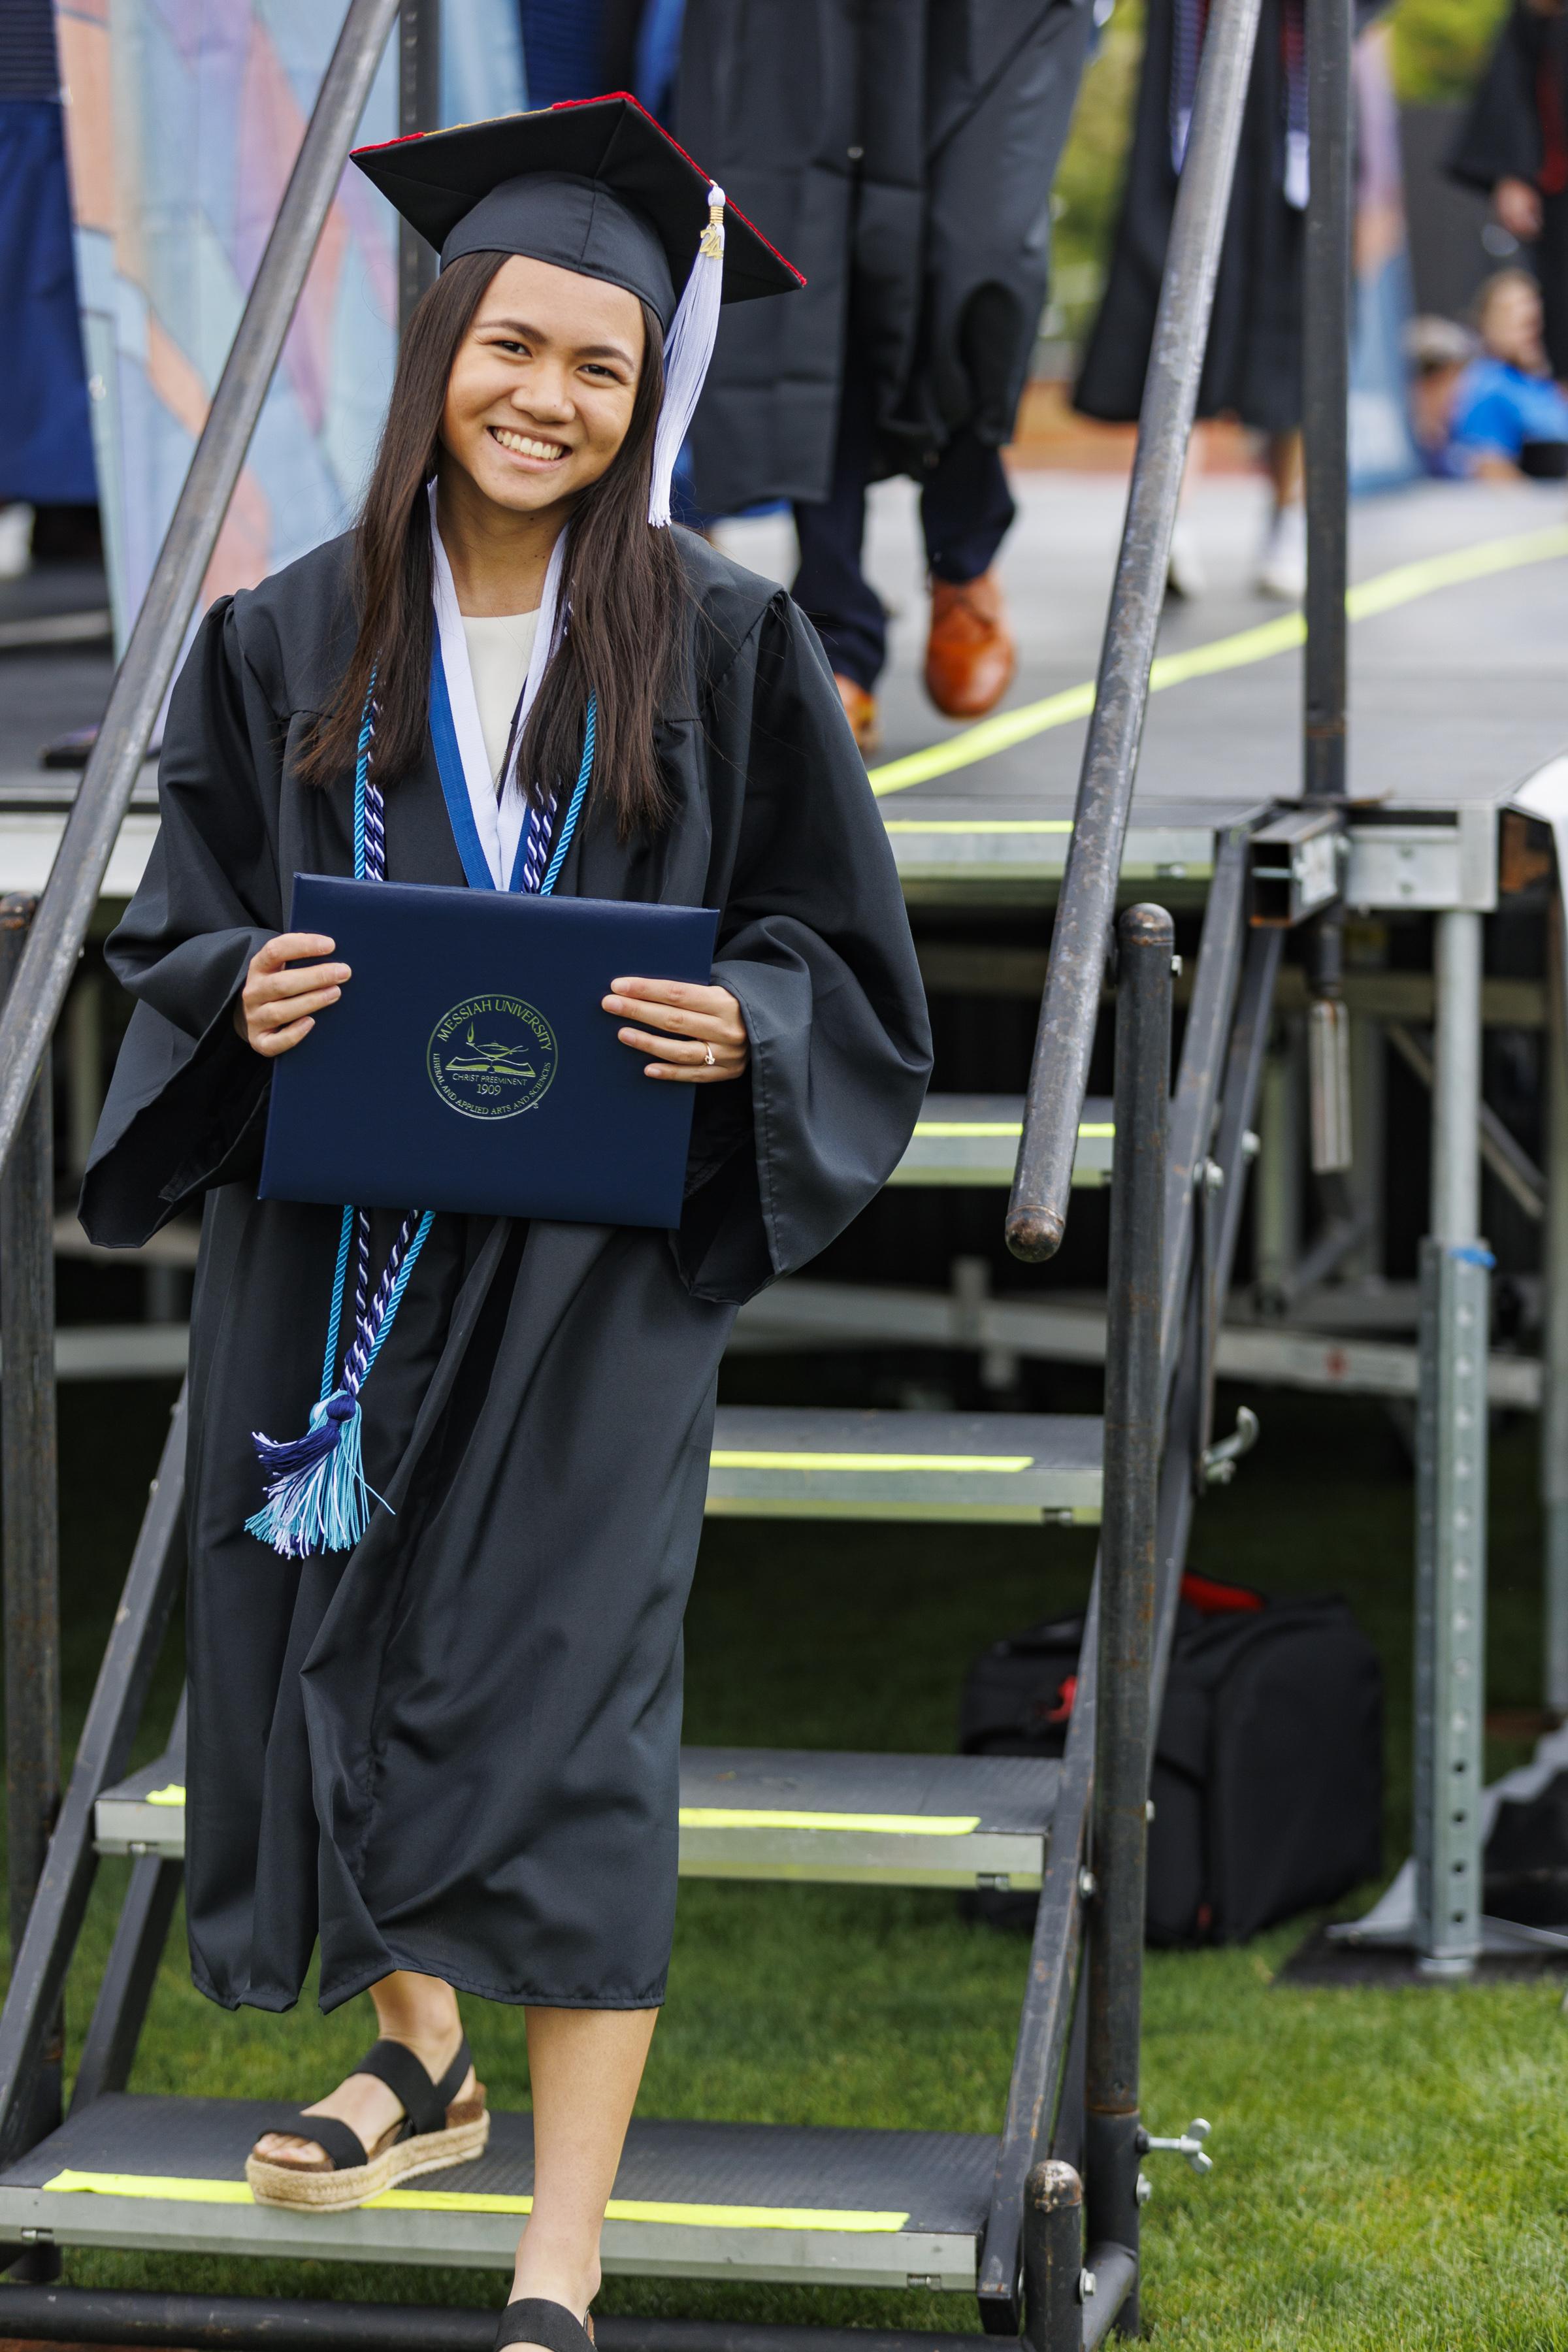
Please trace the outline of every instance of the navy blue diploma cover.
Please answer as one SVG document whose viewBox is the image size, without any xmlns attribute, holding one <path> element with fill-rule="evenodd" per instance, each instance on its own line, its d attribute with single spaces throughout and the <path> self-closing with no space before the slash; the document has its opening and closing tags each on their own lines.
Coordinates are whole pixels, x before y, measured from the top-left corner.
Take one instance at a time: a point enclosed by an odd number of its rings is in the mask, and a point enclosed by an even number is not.
<svg viewBox="0 0 1568 2352">
<path fill-rule="evenodd" d="M 645 1055 L 621 1044 L 601 1000 L 616 976 L 709 982 L 718 916 L 708 909 L 296 875 L 289 929 L 330 936 L 353 976 L 300 1044 L 278 1058 L 273 1076 L 259 1194 L 269 1199 L 671 1228 L 680 1221 L 693 1105 L 691 1087 L 644 1076 Z"/>
</svg>

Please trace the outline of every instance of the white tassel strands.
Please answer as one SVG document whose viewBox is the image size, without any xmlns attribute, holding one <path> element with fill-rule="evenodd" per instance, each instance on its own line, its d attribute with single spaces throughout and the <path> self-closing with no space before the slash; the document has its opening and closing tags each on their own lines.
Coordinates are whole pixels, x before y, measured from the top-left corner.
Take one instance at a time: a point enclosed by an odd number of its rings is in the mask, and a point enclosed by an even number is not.
<svg viewBox="0 0 1568 2352">
<path fill-rule="evenodd" d="M 648 520 L 656 527 L 669 525 L 672 474 L 703 388 L 716 341 L 722 291 L 724 243 L 724 191 L 714 183 L 709 189 L 709 222 L 666 340 L 664 396 L 656 430 Z"/>
</svg>

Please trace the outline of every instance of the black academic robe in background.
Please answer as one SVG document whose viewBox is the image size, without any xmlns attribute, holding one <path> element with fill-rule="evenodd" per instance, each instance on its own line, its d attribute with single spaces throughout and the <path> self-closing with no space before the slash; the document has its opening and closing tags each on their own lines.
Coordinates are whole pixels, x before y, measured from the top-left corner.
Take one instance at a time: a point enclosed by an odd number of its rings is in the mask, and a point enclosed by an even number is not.
<svg viewBox="0 0 1568 2352">
<path fill-rule="evenodd" d="M 739 1301 L 816 1254 L 880 1187 L 910 1135 L 931 1061 L 924 1001 L 888 839 L 815 635 L 785 595 L 682 534 L 695 607 L 687 676 L 658 736 L 675 815 L 663 833 L 624 843 L 589 811 L 564 864 L 563 892 L 721 908 L 715 975 L 742 1002 L 752 1044 L 749 1078 L 698 1090 L 686 1211 L 679 1234 L 438 1215 L 363 1395 L 365 1475 L 384 1501 L 354 1552 L 289 1562 L 244 1532 L 262 1489 L 251 1433 L 298 1434 L 318 1394 L 340 1213 L 256 1198 L 271 1066 L 238 1038 L 231 1013 L 251 956 L 283 926 L 294 872 L 352 873 L 352 776 L 323 792 L 298 782 L 300 742 L 347 662 L 346 541 L 333 543 L 209 614 L 174 694 L 160 769 L 161 831 L 146 877 L 108 951 L 136 1004 L 84 1185 L 83 1223 L 100 1243 L 134 1246 L 184 1206 L 205 1202 L 190 1363 L 188 1903 L 195 1980 L 225 2006 L 289 2007 L 319 1939 L 325 2008 L 404 1967 L 504 2001 L 609 2008 L 657 2004 L 664 1989 L 675 1901 L 681 1620 L 701 1527 L 717 1366 Z M 386 791 L 390 878 L 463 885 L 432 753 Z M 374 1217 L 377 1272 L 399 1220 Z"/>
<path fill-rule="evenodd" d="M 705 511 L 725 514 L 769 499 L 822 501 L 831 487 L 847 341 L 851 335 L 870 383 L 885 473 L 919 472 L 962 425 L 998 447 L 1011 438 L 1048 283 L 1050 192 L 1088 49 L 1089 0 L 687 0 L 675 128 L 679 140 L 806 277 L 788 304 L 742 303 L 727 309 L 690 441 L 695 497 Z"/>
<path fill-rule="evenodd" d="M 1537 185 L 1542 195 L 1542 226 L 1540 239 L 1527 253 L 1540 277 L 1544 308 L 1546 346 L 1553 375 L 1568 380 L 1568 16 L 1515 0 L 1448 165 L 1458 182 L 1490 194 L 1500 180 L 1510 176 Z"/>
<path fill-rule="evenodd" d="M 1304 214 L 1285 197 L 1287 107 L 1281 0 L 1263 0 L 1197 408 L 1200 417 L 1233 411 L 1245 424 L 1273 433 L 1300 426 Z M 1133 421 L 1139 415 L 1178 185 L 1172 152 L 1171 99 L 1175 12 L 1172 0 L 1147 0 L 1144 54 L 1121 212 L 1102 303 L 1087 347 L 1074 396 L 1080 412 L 1110 421 Z"/>
</svg>

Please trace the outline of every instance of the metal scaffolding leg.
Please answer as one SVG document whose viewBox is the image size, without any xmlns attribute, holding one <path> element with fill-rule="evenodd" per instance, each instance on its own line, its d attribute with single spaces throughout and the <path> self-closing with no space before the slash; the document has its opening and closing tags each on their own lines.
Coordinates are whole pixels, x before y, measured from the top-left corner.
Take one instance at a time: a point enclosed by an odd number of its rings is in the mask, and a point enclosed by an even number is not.
<svg viewBox="0 0 1568 2352">
<path fill-rule="evenodd" d="M 1387 1276 L 1385 1194 L 1388 1158 L 1388 1035 L 1384 1022 L 1358 1005 L 1352 1012 L 1351 1076 L 1353 1165 L 1349 1186 L 1353 1214 L 1363 1228 L 1362 1239 L 1344 1259 L 1344 1274 L 1365 1287 L 1378 1287 Z M 1348 929 L 1346 946 L 1347 968 L 1358 977 L 1387 970 L 1390 935 L 1385 925 L 1363 920 Z"/>
<path fill-rule="evenodd" d="M 1300 1020 L 1281 1021 L 1276 1041 L 1265 1064 L 1259 1099 L 1259 1148 L 1256 1201 L 1256 1284 L 1260 1305 L 1268 1311 L 1279 1312 L 1290 1296 L 1300 1252 L 1302 1223 L 1302 1028 Z"/>
<path fill-rule="evenodd" d="M 1479 1237 L 1482 929 L 1479 914 L 1453 909 L 1436 918 L 1436 1012 L 1431 1236 L 1422 1244 L 1416 1550 L 1415 1774 L 1416 1948 L 1422 1970 L 1439 1977 L 1468 1974 L 1481 1947 L 1480 1792 L 1483 1759 L 1487 1445 L 1486 1352 L 1490 1260 Z"/>
<path fill-rule="evenodd" d="M 1546 1166 L 1547 1192 L 1544 1228 L 1545 1293 L 1542 1320 L 1542 1352 L 1545 1375 L 1540 1437 L 1540 1475 L 1544 1541 L 1544 1705 L 1550 1712 L 1568 1717 L 1568 1024 L 1565 1020 L 1563 901 L 1559 895 L 1552 908 L 1545 1042 Z"/>
</svg>

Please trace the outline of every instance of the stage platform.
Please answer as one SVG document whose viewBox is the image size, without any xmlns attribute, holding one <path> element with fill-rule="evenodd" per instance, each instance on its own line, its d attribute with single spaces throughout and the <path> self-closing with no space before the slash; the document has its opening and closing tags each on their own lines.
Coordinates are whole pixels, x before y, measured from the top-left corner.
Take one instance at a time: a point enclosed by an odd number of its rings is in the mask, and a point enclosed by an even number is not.
<svg viewBox="0 0 1568 2352">
<path fill-rule="evenodd" d="M 1373 582 L 1406 600 L 1352 621 L 1350 640 L 1350 782 L 1352 794 L 1410 808 L 1498 803 L 1523 776 L 1568 746 L 1568 689 L 1563 656 L 1563 615 L 1568 608 L 1568 502 L 1561 484 L 1432 483 L 1353 502 L 1349 524 L 1352 598 Z M 1012 482 L 1020 514 L 999 562 L 1019 640 L 1019 672 L 999 718 L 1093 681 L 1126 496 L 1118 478 L 1020 471 Z M 1240 662 L 1252 648 L 1231 645 L 1232 666 L 1173 686 L 1156 680 L 1142 741 L 1134 826 L 1152 803 L 1221 803 L 1238 811 L 1300 789 L 1300 658 L 1293 646 Z M 1226 477 L 1196 485 L 1184 511 L 1204 551 L 1211 589 L 1193 603 L 1168 602 L 1161 626 L 1160 656 L 1189 657 L 1289 619 L 1288 609 L 1256 593 L 1251 582 L 1265 530 L 1268 493 L 1262 480 Z M 970 737 L 934 712 L 918 684 L 926 617 L 913 485 L 892 480 L 872 492 L 868 569 L 894 617 L 882 702 L 886 742 L 872 767 L 881 782 L 909 754 Z M 911 800 L 1060 803 L 1070 816 L 1089 712 L 1084 709 L 971 765 L 887 793 L 889 817 L 908 815 Z M 742 561 L 786 583 L 794 562 L 791 525 L 781 516 L 722 527 L 723 544 Z M 1442 566 L 1485 548 L 1510 567 L 1444 587 Z M 1521 562 L 1521 541 L 1557 533 L 1557 554 Z"/>
<path fill-rule="evenodd" d="M 1495 875 L 1495 815 L 1521 781 L 1568 746 L 1562 633 L 1568 595 L 1568 506 L 1560 485 L 1427 484 L 1356 503 L 1351 520 L 1352 595 L 1363 604 L 1351 629 L 1351 790 L 1366 805 L 1353 829 L 1346 902 L 1384 908 L 1489 904 L 1478 877 Z M 885 482 L 872 494 L 868 569 L 894 615 L 883 701 L 886 740 L 871 769 L 910 899 L 915 906 L 1048 902 L 1065 862 L 1087 714 L 1126 492 L 1116 478 L 1025 472 L 1015 478 L 1020 516 L 1000 562 L 1020 640 L 1019 674 L 999 713 L 975 729 L 955 727 L 932 710 L 917 682 L 926 620 L 912 484 Z M 1261 482 L 1227 476 L 1196 487 L 1186 511 L 1206 553 L 1212 593 L 1166 608 L 1122 877 L 1129 895 L 1156 895 L 1175 906 L 1202 900 L 1219 834 L 1299 792 L 1300 665 L 1295 616 L 1250 588 L 1268 496 Z M 74 780 L 36 765 L 46 736 L 97 719 L 109 688 L 109 656 L 70 647 L 0 654 L 0 890 L 41 888 L 60 835 Z M 137 882 L 156 831 L 152 767 L 140 781 L 106 884 L 104 919 Z M 722 527 L 722 541 L 740 562 L 786 582 L 794 570 L 792 525 L 775 516 Z"/>
</svg>

